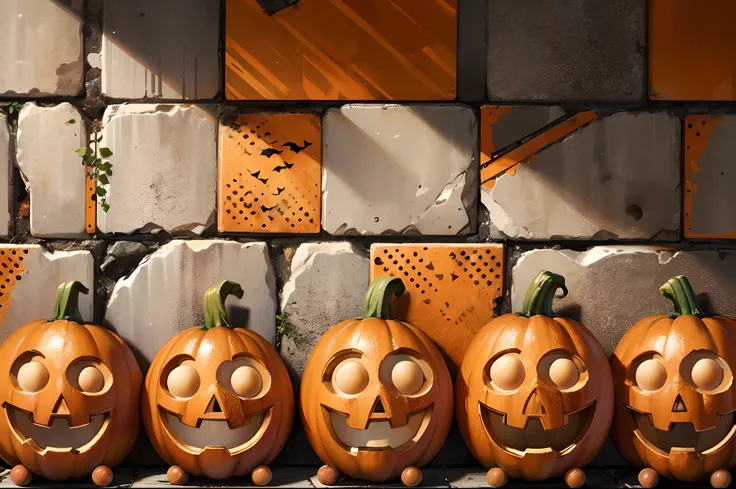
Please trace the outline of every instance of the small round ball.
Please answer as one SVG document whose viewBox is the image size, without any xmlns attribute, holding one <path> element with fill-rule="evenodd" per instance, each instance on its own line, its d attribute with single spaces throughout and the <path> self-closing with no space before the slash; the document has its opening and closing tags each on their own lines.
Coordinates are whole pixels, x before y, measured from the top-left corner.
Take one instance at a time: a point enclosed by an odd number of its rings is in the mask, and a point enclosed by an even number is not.
<svg viewBox="0 0 736 489">
<path fill-rule="evenodd" d="M 549 376 L 553 383 L 563 390 L 571 388 L 578 382 L 580 375 L 578 368 L 572 360 L 568 358 L 558 358 L 551 363 L 549 370 Z"/>
<path fill-rule="evenodd" d="M 48 383 L 50 376 L 47 367 L 41 363 L 34 360 L 20 366 L 17 376 L 17 381 L 18 385 L 23 391 L 33 393 L 38 392 Z"/>
<path fill-rule="evenodd" d="M 31 482 L 32 478 L 32 474 L 25 466 L 21 465 L 15 465 L 12 469 L 10 473 L 10 478 L 13 483 L 18 486 L 26 486 Z"/>
<path fill-rule="evenodd" d="M 518 388 L 522 383 L 525 377 L 525 373 L 523 364 L 516 356 L 508 355 L 504 355 L 492 363 L 490 370 L 490 377 L 492 382 L 501 389 L 509 391 Z"/>
<path fill-rule="evenodd" d="M 109 467 L 101 465 L 94 469 L 91 476 L 93 481 L 97 486 L 102 487 L 108 486 L 112 482 L 113 478 L 113 473 Z"/>
<path fill-rule="evenodd" d="M 356 361 L 349 361 L 339 366 L 334 375 L 334 383 L 338 390 L 349 395 L 354 395 L 360 393 L 367 387 L 369 380 L 369 376 L 365 367 L 360 363 Z"/>
<path fill-rule="evenodd" d="M 508 481 L 508 477 L 502 469 L 498 467 L 495 467 L 490 469 L 487 473 L 486 478 L 488 483 L 490 487 L 496 489 L 505 486 Z"/>
<path fill-rule="evenodd" d="M 699 388 L 708 391 L 715 389 L 721 384 L 723 377 L 723 370 L 716 360 L 709 358 L 700 358 L 693 366 L 691 373 L 691 377 L 694 384 Z"/>
<path fill-rule="evenodd" d="M 334 467 L 327 465 L 323 465 L 318 471 L 317 478 L 321 484 L 326 485 L 332 485 L 336 483 L 339 475 L 339 472 Z"/>
<path fill-rule="evenodd" d="M 167 478 L 172 485 L 184 485 L 189 481 L 189 476 L 180 466 L 174 465 L 168 469 L 167 474 Z"/>
<path fill-rule="evenodd" d="M 420 484 L 423 478 L 422 471 L 418 468 L 413 466 L 409 466 L 402 471 L 401 475 L 401 479 L 405 486 L 410 487 L 414 487 Z"/>
<path fill-rule="evenodd" d="M 642 389 L 646 391 L 655 391 L 661 388 L 666 383 L 667 373 L 665 367 L 658 359 L 649 359 L 644 361 L 637 367 L 635 375 L 636 384 Z"/>
<path fill-rule="evenodd" d="M 419 391 L 425 380 L 424 375 L 420 366 L 411 360 L 404 360 L 397 363 L 393 368 L 391 374 L 391 378 L 394 385 L 398 391 L 406 395 L 412 395 Z"/>
<path fill-rule="evenodd" d="M 643 488 L 650 489 L 654 487 L 658 484 L 659 480 L 659 476 L 657 472 L 653 469 L 649 468 L 645 468 L 640 471 L 638 475 L 638 482 Z"/>
<path fill-rule="evenodd" d="M 255 368 L 249 365 L 245 365 L 239 367 L 233 371 L 230 381 L 234 392 L 241 397 L 248 398 L 252 398 L 256 396 L 261 392 L 262 384 L 261 376 Z"/>
<path fill-rule="evenodd" d="M 260 465 L 253 470 L 251 476 L 253 483 L 258 486 L 263 486 L 267 485 L 271 482 L 272 478 L 272 473 L 270 469 L 264 465 Z"/>
<path fill-rule="evenodd" d="M 710 478 L 710 482 L 713 487 L 719 489 L 727 488 L 730 484 L 732 480 L 732 477 L 729 471 L 724 469 L 721 469 L 714 471 Z"/>
<path fill-rule="evenodd" d="M 105 382 L 104 376 L 100 370 L 93 366 L 87 366 L 79 373 L 78 383 L 80 387 L 84 392 L 93 393 L 99 392 L 103 389 Z"/>
<path fill-rule="evenodd" d="M 171 394 L 178 398 L 190 398 L 198 391 L 200 384 L 200 378 L 196 369 L 188 365 L 179 365 L 170 372 L 167 378 L 167 388 Z"/>
<path fill-rule="evenodd" d="M 564 479 L 567 486 L 573 489 L 576 489 L 581 487 L 585 484 L 586 478 L 584 471 L 578 468 L 569 470 L 565 475 Z"/>
</svg>

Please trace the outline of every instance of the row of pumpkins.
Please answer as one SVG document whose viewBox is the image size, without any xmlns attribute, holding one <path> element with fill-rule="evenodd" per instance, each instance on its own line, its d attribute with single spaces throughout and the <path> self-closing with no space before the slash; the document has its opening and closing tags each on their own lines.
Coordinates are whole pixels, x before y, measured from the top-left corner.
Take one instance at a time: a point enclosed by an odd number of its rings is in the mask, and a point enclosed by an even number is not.
<svg viewBox="0 0 736 489">
<path fill-rule="evenodd" d="M 731 479 L 728 470 L 736 460 L 732 364 L 736 365 L 736 322 L 724 317 L 702 315 L 688 280 L 682 276 L 669 280 L 660 291 L 675 303 L 675 313 L 649 317 L 634 325 L 618 344 L 610 364 L 599 342 L 582 324 L 552 314 L 552 301 L 558 288 L 567 293 L 563 277 L 543 270 L 531 282 L 521 313 L 496 317 L 477 334 L 466 353 L 454 390 L 449 372 L 435 343 L 417 327 L 391 318 L 391 299 L 405 290 L 400 279 L 388 276 L 373 281 L 367 293 L 361 317 L 340 322 L 323 335 L 309 357 L 301 383 L 302 419 L 310 444 L 325 464 L 316 474 L 322 484 L 336 484 L 340 472 L 354 478 L 380 482 L 399 477 L 408 487 L 421 483 L 421 469 L 441 450 L 454 414 L 469 449 L 488 470 L 488 484 L 501 488 L 510 477 L 533 480 L 562 476 L 569 487 L 580 487 L 586 479 L 582 468 L 594 458 L 610 432 L 617 447 L 631 463 L 643 468 L 638 477 L 644 487 L 656 486 L 660 475 L 685 481 L 709 480 L 714 487 L 726 487 Z M 270 463 L 284 446 L 293 423 L 294 397 L 287 370 L 274 348 L 255 332 L 230 326 L 223 302 L 229 294 L 242 298 L 241 286 L 225 280 L 208 290 L 204 298 L 205 325 L 187 329 L 170 339 L 157 354 L 144 381 L 131 349 L 112 331 L 83 321 L 77 307 L 78 293 L 88 291 L 77 281 L 60 285 L 53 318 L 27 324 L 11 334 L 0 348 L 0 374 L 12 384 L 0 390 L 4 415 L 0 423 L 0 456 L 13 467 L 10 479 L 17 485 L 28 485 L 35 474 L 55 481 L 90 476 L 99 487 L 112 483 L 111 468 L 126 456 L 137 437 L 140 418 L 156 451 L 169 464 L 168 481 L 183 485 L 191 475 L 222 479 L 249 474 L 255 484 L 264 485 L 271 481 Z"/>
</svg>

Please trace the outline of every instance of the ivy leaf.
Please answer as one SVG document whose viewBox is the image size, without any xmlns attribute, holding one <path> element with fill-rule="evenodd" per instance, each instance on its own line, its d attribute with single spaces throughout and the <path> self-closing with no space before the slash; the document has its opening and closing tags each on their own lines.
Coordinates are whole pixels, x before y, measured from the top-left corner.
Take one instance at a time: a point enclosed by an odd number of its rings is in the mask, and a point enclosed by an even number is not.
<svg viewBox="0 0 736 489">
<path fill-rule="evenodd" d="M 97 187 L 96 190 L 96 194 L 99 196 L 105 196 L 107 192 L 106 189 L 105 189 L 101 187 Z"/>
<path fill-rule="evenodd" d="M 110 149 L 106 147 L 102 147 L 99 151 L 100 156 L 104 158 L 107 158 L 113 155 L 113 153 Z"/>
<path fill-rule="evenodd" d="M 83 157 L 83 162 L 88 165 L 93 165 L 95 160 L 95 159 L 94 155 L 90 154 Z"/>
<path fill-rule="evenodd" d="M 106 175 L 110 176 L 114 175 L 113 174 L 112 170 L 109 170 L 109 169 L 105 171 Z"/>
<path fill-rule="evenodd" d="M 103 171 L 105 171 L 109 170 L 112 166 L 112 164 L 108 162 L 105 162 L 100 165 L 99 164 L 99 169 Z"/>
<path fill-rule="evenodd" d="M 109 211 L 110 207 L 108 203 L 106 202 L 102 202 L 100 205 L 103 211 L 106 213 Z"/>
<path fill-rule="evenodd" d="M 91 149 L 83 146 L 84 147 L 81 147 L 75 151 L 80 157 L 84 157 L 91 153 Z"/>
<path fill-rule="evenodd" d="M 68 126 L 71 125 L 76 124 L 76 120 L 75 119 L 71 119 L 67 121 L 64 123 Z"/>
<path fill-rule="evenodd" d="M 106 175 L 104 174 L 102 174 L 98 176 L 98 180 L 101 184 L 105 185 L 109 184 L 109 181 Z"/>
<path fill-rule="evenodd" d="M 103 139 L 103 135 L 101 134 L 99 134 L 97 138 L 96 137 L 95 142 L 99 142 L 98 143 Z"/>
<path fill-rule="evenodd" d="M 12 103 L 8 108 L 8 110 L 9 114 L 13 114 L 15 109 L 14 105 Z"/>
</svg>

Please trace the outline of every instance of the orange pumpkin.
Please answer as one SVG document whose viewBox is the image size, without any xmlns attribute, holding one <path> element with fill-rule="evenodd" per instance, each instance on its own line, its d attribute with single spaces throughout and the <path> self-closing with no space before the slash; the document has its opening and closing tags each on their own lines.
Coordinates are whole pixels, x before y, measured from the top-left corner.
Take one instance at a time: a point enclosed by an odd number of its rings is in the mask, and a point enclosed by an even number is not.
<svg viewBox="0 0 736 489">
<path fill-rule="evenodd" d="M 292 386 L 285 366 L 275 349 L 257 333 L 230 325 L 223 302 L 230 293 L 242 299 L 243 291 L 238 283 L 224 281 L 207 290 L 204 300 L 205 326 L 186 329 L 169 340 L 156 355 L 147 374 L 142 399 L 143 424 L 154 448 L 168 464 L 177 464 L 168 471 L 171 483 L 184 483 L 190 474 L 219 480 L 251 473 L 254 482 L 259 485 L 268 484 L 272 475 L 265 465 L 272 461 L 284 446 L 293 421 L 294 401 Z"/>
<path fill-rule="evenodd" d="M 28 323 L 11 334 L 0 348 L 0 376 L 6 380 L 0 391 L 0 401 L 4 414 L 0 426 L 0 455 L 10 465 L 21 464 L 14 468 L 11 477 L 16 484 L 24 485 L 30 482 L 31 473 L 56 481 L 88 476 L 94 472 L 93 480 L 99 485 L 106 485 L 113 479 L 109 467 L 120 463 L 133 446 L 139 431 L 139 413 L 138 406 L 142 375 L 131 350 L 116 334 L 100 326 L 84 323 L 77 306 L 78 292 L 89 292 L 80 282 L 61 283 L 57 297 L 54 316 L 50 319 Z"/>
<path fill-rule="evenodd" d="M 441 448 L 450 428 L 452 416 L 452 385 L 447 367 L 438 349 L 427 335 L 413 325 L 391 319 L 390 309 L 392 292 L 399 296 L 405 290 L 400 279 L 385 275 L 370 285 L 363 307 L 362 318 L 350 319 L 333 326 L 322 336 L 311 353 L 305 367 L 301 389 L 302 418 L 306 433 L 312 447 L 327 466 L 320 470 L 318 477 L 325 484 L 334 483 L 338 470 L 353 478 L 379 482 L 394 478 L 401 474 L 406 485 L 414 485 L 421 481 L 421 472 L 416 468 L 429 462 Z"/>
<path fill-rule="evenodd" d="M 465 354 L 456 385 L 456 406 L 457 420 L 466 444 L 481 463 L 490 469 L 487 480 L 494 488 L 505 484 L 507 476 L 529 480 L 542 480 L 564 474 L 567 485 L 578 488 L 586 479 L 580 468 L 591 461 L 605 442 L 612 419 L 613 403 L 612 377 L 605 352 L 594 336 L 582 325 L 568 318 L 553 315 L 551 304 L 556 290 L 560 288 L 567 294 L 563 276 L 543 271 L 535 277 L 529 288 L 520 314 L 507 314 L 494 319 L 478 332 Z"/>
<path fill-rule="evenodd" d="M 691 285 L 683 275 L 667 281 L 659 290 L 676 305 L 674 313 L 651 316 L 638 322 L 623 336 L 616 348 L 611 361 L 616 388 L 616 402 L 612 438 L 622 455 L 635 466 L 649 468 L 640 472 L 640 481 L 645 488 L 657 484 L 658 475 L 689 482 L 705 481 L 710 477 L 714 487 L 725 487 L 731 478 L 726 469 L 736 465 L 735 423 L 736 397 L 733 387 L 733 370 L 736 366 L 736 322 L 726 317 L 704 315 L 699 308 Z"/>
</svg>

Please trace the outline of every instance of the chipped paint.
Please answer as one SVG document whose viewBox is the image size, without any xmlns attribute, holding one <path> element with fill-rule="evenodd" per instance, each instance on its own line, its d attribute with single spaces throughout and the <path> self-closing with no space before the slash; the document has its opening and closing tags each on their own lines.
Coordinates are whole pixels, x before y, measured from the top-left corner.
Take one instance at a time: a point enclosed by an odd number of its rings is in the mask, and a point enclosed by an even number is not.
<svg viewBox="0 0 736 489">
<path fill-rule="evenodd" d="M 88 234 L 94 234 L 96 231 L 96 216 L 97 212 L 96 197 L 96 185 L 94 179 L 90 177 L 92 170 L 92 166 L 86 165 L 86 174 L 85 179 L 86 183 L 85 188 L 85 228 Z"/>
<path fill-rule="evenodd" d="M 28 246 L 2 245 L 0 248 L 0 325 L 4 325 L 4 320 L 10 304 L 13 292 L 17 283 L 22 279 L 26 269 L 24 262 L 26 256 L 32 248 Z"/>
<path fill-rule="evenodd" d="M 481 121 L 481 164 L 489 163 L 497 149 L 493 141 L 493 125 L 499 121 L 503 115 L 509 114 L 515 108 L 511 106 L 494 106 L 483 106 L 480 111 Z"/>
</svg>

